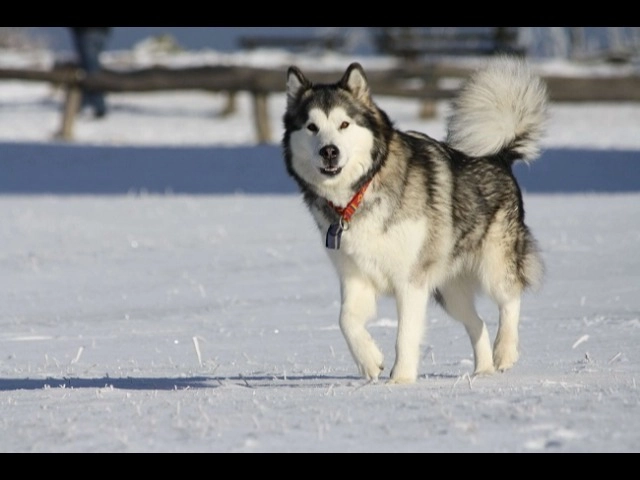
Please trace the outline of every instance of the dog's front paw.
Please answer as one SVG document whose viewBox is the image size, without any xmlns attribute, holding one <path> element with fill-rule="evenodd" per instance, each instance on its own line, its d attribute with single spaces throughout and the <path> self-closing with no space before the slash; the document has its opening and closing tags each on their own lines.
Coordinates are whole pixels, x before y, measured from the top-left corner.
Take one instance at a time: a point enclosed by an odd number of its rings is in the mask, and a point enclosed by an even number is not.
<svg viewBox="0 0 640 480">
<path fill-rule="evenodd" d="M 485 362 L 481 364 L 477 364 L 474 370 L 473 375 L 476 376 L 486 376 L 491 375 L 495 373 L 495 368 L 493 363 Z"/>
<path fill-rule="evenodd" d="M 389 384 L 395 385 L 412 384 L 416 382 L 417 378 L 409 377 L 392 377 L 386 382 Z"/>
<path fill-rule="evenodd" d="M 384 369 L 384 367 L 381 363 L 380 365 L 375 365 L 371 367 L 366 367 L 362 365 L 359 366 L 360 373 L 366 380 L 371 381 L 377 381 L 380 375 Z"/>
<path fill-rule="evenodd" d="M 508 345 L 498 344 L 494 349 L 493 358 L 494 356 L 494 365 L 496 370 L 502 372 L 508 370 L 514 366 L 517 361 L 519 357 L 517 349 L 514 345 Z"/>
<path fill-rule="evenodd" d="M 474 378 L 475 377 L 488 376 L 495 374 L 495 369 L 493 365 L 491 365 L 485 368 L 475 369 L 473 373 Z"/>
<path fill-rule="evenodd" d="M 384 356 L 376 344 L 370 336 L 368 334 L 354 338 L 349 344 L 353 357 L 360 373 L 366 380 L 377 380 L 384 368 L 383 362 Z"/>
<path fill-rule="evenodd" d="M 393 384 L 411 384 L 416 382 L 417 378 L 417 370 L 412 368 L 400 368 L 396 365 L 393 369 L 390 376 L 388 383 Z"/>
<path fill-rule="evenodd" d="M 377 381 L 384 368 L 383 362 L 384 358 L 381 352 L 376 348 L 374 352 L 367 356 L 362 362 L 358 362 L 358 366 L 360 373 L 364 378 L 368 380 Z"/>
</svg>

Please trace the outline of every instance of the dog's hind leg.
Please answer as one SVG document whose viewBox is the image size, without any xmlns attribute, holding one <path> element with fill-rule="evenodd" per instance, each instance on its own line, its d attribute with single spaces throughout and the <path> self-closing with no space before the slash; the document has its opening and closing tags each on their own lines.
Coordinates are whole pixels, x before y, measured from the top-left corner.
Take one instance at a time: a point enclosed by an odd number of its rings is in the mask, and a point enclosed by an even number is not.
<svg viewBox="0 0 640 480">
<path fill-rule="evenodd" d="M 452 318 L 462 322 L 469 336 L 474 355 L 474 375 L 489 374 L 494 373 L 494 364 L 489 334 L 485 323 L 478 315 L 475 305 L 475 288 L 473 282 L 466 280 L 459 280 L 454 283 L 450 283 L 438 289 L 435 296 L 438 302 Z"/>
<path fill-rule="evenodd" d="M 391 374 L 391 383 L 414 383 L 417 378 L 420 359 L 420 349 L 426 324 L 426 313 L 429 296 L 427 289 L 409 284 L 401 291 L 396 291 L 396 299 L 398 315 L 398 330 L 396 344 L 396 358 Z"/>
<path fill-rule="evenodd" d="M 500 281 L 493 282 L 496 287 L 491 294 L 499 307 L 499 325 L 493 348 L 494 364 L 496 369 L 500 371 L 508 370 L 515 364 L 519 357 L 518 349 L 519 341 L 519 335 L 518 331 L 520 318 L 521 296 L 525 288 L 539 286 L 544 272 L 544 266 L 538 252 L 536 251 L 534 242 L 527 232 L 523 230 L 517 243 L 519 250 L 514 247 L 512 257 L 519 259 L 518 265 L 520 269 L 513 271 L 505 270 Z M 512 265 L 514 261 L 507 257 L 503 265 Z"/>
<path fill-rule="evenodd" d="M 509 369 L 515 364 L 518 359 L 518 343 L 519 341 L 518 328 L 520 312 L 520 298 L 518 297 L 499 300 L 499 325 L 494 345 L 493 354 L 495 368 L 500 371 L 504 371 Z"/>
<path fill-rule="evenodd" d="M 485 290 L 495 301 L 499 309 L 499 324 L 493 348 L 494 367 L 499 371 L 509 370 L 518 360 L 519 328 L 521 296 L 525 288 L 537 286 L 542 278 L 544 267 L 533 239 L 520 218 L 514 216 L 519 210 L 505 207 L 497 213 L 493 222 L 487 233 L 482 257 L 481 276 Z"/>
<path fill-rule="evenodd" d="M 340 327 L 351 353 L 362 376 L 369 380 L 377 380 L 383 369 L 383 356 L 375 342 L 365 327 L 367 322 L 376 314 L 376 291 L 369 282 L 352 275 L 342 281 L 342 302 L 340 314 Z"/>
</svg>

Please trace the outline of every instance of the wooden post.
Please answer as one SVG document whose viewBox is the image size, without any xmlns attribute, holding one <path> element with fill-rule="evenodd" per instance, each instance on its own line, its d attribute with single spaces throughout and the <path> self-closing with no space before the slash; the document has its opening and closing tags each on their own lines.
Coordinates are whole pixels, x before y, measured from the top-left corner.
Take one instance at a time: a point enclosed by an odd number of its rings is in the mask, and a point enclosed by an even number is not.
<svg viewBox="0 0 640 480">
<path fill-rule="evenodd" d="M 230 115 L 237 111 L 236 91 L 232 91 L 228 92 L 225 106 L 222 109 L 219 114 L 222 118 Z"/>
<path fill-rule="evenodd" d="M 419 113 L 419 119 L 434 119 L 437 115 L 437 106 L 435 101 L 427 99 L 423 99 L 420 104 Z"/>
<path fill-rule="evenodd" d="M 258 143 L 268 143 L 271 139 L 271 131 L 269 122 L 268 107 L 268 97 L 266 93 L 262 92 L 253 92 L 254 118 Z"/>
<path fill-rule="evenodd" d="M 67 92 L 64 107 L 62 125 L 60 130 L 56 136 L 58 138 L 68 141 L 72 140 L 73 136 L 73 128 L 75 117 L 80 107 L 82 94 L 80 89 L 77 85 L 69 84 L 67 88 Z"/>
</svg>

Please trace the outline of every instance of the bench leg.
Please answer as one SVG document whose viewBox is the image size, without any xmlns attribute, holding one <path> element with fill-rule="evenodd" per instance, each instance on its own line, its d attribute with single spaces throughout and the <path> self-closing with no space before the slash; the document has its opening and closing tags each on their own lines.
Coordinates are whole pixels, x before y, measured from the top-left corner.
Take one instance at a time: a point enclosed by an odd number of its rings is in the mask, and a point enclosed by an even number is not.
<svg viewBox="0 0 640 480">
<path fill-rule="evenodd" d="M 228 92 L 225 105 L 219 114 L 222 118 L 230 115 L 236 112 L 237 110 L 236 92 Z"/>
<path fill-rule="evenodd" d="M 435 101 L 431 100 L 422 100 L 420 105 L 419 118 L 424 119 L 431 119 L 436 117 L 437 113 L 437 106 Z"/>
<path fill-rule="evenodd" d="M 254 117 L 258 143 L 268 143 L 271 139 L 271 131 L 269 122 L 268 107 L 268 98 L 267 94 L 263 93 L 254 92 L 253 96 L 254 112 Z"/>
<path fill-rule="evenodd" d="M 81 99 L 81 91 L 78 87 L 72 86 L 68 86 L 64 108 L 61 128 L 56 137 L 60 139 L 69 141 L 73 139 L 73 128 L 75 117 L 80 107 Z"/>
</svg>

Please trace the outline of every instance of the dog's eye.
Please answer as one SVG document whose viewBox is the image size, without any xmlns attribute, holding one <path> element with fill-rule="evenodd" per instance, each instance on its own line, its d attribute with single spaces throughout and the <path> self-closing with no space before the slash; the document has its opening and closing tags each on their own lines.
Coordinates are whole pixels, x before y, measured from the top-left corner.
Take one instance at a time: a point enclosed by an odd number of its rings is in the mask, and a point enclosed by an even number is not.
<svg viewBox="0 0 640 480">
<path fill-rule="evenodd" d="M 345 121 L 343 121 L 340 126 L 339 128 L 341 129 L 345 129 L 350 125 L 349 122 Z"/>
<path fill-rule="evenodd" d="M 319 130 L 316 124 L 312 123 L 310 123 L 307 127 L 308 130 L 313 133 L 317 133 Z"/>
</svg>

